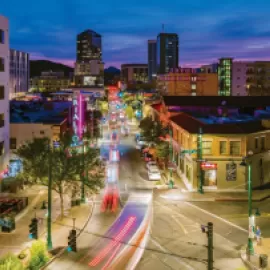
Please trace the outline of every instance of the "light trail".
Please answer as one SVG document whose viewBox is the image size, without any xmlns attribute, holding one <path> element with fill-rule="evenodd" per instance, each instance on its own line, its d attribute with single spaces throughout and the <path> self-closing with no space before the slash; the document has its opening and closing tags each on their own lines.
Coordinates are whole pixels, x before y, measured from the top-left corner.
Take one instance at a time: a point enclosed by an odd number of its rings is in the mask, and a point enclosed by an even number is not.
<svg viewBox="0 0 270 270">
<path fill-rule="evenodd" d="M 89 266 L 94 267 L 98 265 L 108 254 L 113 248 L 119 244 L 119 243 L 124 237 L 131 228 L 135 221 L 136 221 L 136 217 L 132 217 L 129 217 L 127 221 L 113 241 L 112 239 L 111 241 L 106 247 L 101 250 L 98 254 L 89 264 Z"/>
</svg>

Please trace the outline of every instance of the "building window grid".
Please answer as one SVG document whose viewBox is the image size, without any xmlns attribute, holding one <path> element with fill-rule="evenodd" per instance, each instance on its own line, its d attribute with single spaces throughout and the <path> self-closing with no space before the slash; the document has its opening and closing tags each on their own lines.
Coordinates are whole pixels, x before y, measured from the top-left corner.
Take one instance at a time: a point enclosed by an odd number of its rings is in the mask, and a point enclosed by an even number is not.
<svg viewBox="0 0 270 270">
<path fill-rule="evenodd" d="M 219 149 L 220 155 L 226 155 L 227 153 L 227 141 L 220 141 Z"/>
<path fill-rule="evenodd" d="M 206 155 L 211 155 L 212 153 L 212 141 L 204 141 L 202 142 L 202 146 L 203 154 Z"/>
<path fill-rule="evenodd" d="M 230 141 L 230 155 L 235 156 L 239 156 L 241 153 L 241 142 L 239 141 Z"/>
</svg>

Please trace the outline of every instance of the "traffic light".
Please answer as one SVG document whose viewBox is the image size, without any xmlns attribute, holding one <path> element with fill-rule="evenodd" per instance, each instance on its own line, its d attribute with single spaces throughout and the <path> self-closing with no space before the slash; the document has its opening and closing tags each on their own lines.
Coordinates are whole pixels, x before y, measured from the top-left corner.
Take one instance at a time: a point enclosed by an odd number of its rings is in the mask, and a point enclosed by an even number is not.
<svg viewBox="0 0 270 270">
<path fill-rule="evenodd" d="M 74 229 L 70 230 L 68 238 L 68 246 L 67 250 L 70 252 L 71 251 L 76 252 L 77 250 L 76 235 L 76 231 L 77 230 Z"/>
<path fill-rule="evenodd" d="M 29 238 L 32 239 L 38 239 L 38 220 L 37 218 L 33 218 L 31 221 L 31 224 L 29 226 Z"/>
</svg>

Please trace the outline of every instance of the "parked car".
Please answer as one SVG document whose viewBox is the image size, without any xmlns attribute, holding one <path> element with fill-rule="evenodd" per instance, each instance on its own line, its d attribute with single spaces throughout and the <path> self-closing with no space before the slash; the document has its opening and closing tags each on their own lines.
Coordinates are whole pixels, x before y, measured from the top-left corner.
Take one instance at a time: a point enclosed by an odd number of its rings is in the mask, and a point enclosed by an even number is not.
<svg viewBox="0 0 270 270">
<path fill-rule="evenodd" d="M 148 169 L 148 174 L 149 180 L 153 181 L 157 181 L 161 179 L 161 175 L 159 170 L 157 166 L 153 166 Z"/>
<path fill-rule="evenodd" d="M 148 169 L 153 166 L 157 167 L 157 163 L 154 161 L 150 161 L 146 163 L 146 165 L 147 169 Z"/>
</svg>

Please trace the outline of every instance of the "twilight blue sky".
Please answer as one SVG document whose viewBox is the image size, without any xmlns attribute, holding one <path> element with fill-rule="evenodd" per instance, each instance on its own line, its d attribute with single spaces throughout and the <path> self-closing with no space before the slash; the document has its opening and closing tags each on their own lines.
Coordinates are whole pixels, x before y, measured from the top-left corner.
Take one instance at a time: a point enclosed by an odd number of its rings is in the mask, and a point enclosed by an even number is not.
<svg viewBox="0 0 270 270">
<path fill-rule="evenodd" d="M 123 63 L 138 62 L 147 62 L 147 39 L 154 39 L 161 30 L 161 23 L 165 23 L 165 32 L 175 32 L 179 34 L 180 66 L 196 66 L 213 62 L 220 57 L 229 56 L 234 57 L 239 60 L 270 60 L 270 0 L 203 0 L 194 0 L 190 1 L 172 0 L 167 1 L 161 0 L 130 0 L 48 0 L 44 1 L 38 0 L 1 0 L 0 13 L 10 19 L 10 44 L 12 48 L 29 52 L 32 59 L 49 59 L 71 65 L 75 62 L 76 40 L 76 34 L 88 28 L 95 30 L 103 36 L 103 59 L 107 67 L 113 65 L 118 67 Z"/>
</svg>

